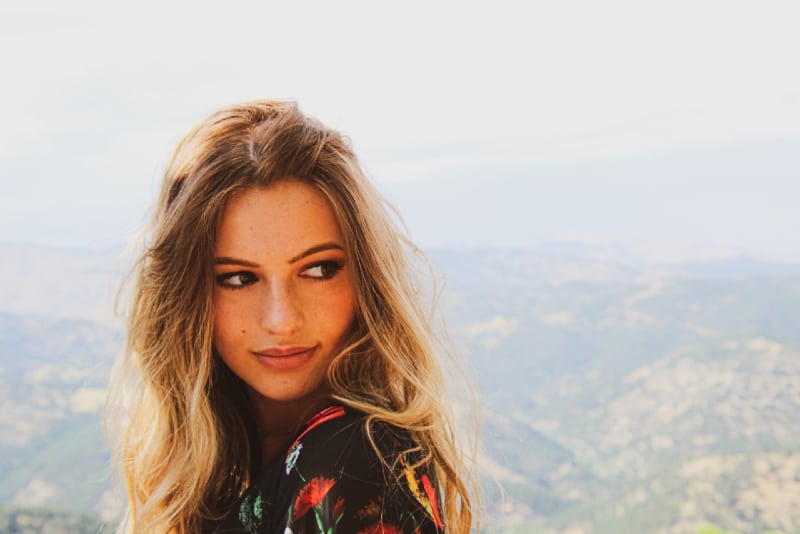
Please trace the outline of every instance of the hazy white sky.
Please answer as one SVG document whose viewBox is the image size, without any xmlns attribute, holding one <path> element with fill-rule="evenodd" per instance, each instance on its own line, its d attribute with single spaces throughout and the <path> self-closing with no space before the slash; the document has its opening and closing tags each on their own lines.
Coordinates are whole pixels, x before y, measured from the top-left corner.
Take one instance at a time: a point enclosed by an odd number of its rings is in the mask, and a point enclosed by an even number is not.
<svg viewBox="0 0 800 534">
<path fill-rule="evenodd" d="M 466 243 L 477 233 L 467 222 L 452 224 L 452 234 L 428 234 L 437 213 L 416 213 L 409 190 L 426 191 L 426 179 L 458 198 L 462 174 L 483 183 L 474 192 L 502 178 L 512 197 L 515 183 L 527 194 L 559 189 L 552 201 L 564 202 L 586 190 L 600 190 L 600 202 L 638 203 L 648 186 L 647 164 L 637 167 L 634 188 L 608 182 L 587 162 L 600 161 L 615 175 L 653 153 L 677 173 L 695 172 L 696 181 L 662 175 L 657 186 L 670 188 L 664 201 L 692 198 L 699 184 L 709 202 L 726 183 L 727 166 L 706 162 L 707 174 L 679 160 L 686 151 L 712 147 L 721 158 L 757 147 L 759 159 L 753 175 L 737 176 L 737 200 L 743 210 L 750 196 L 758 197 L 751 238 L 736 229 L 736 208 L 719 212 L 732 221 L 696 235 L 703 241 L 753 248 L 767 236 L 772 251 L 791 254 L 800 250 L 793 226 L 800 229 L 800 221 L 787 197 L 798 192 L 799 162 L 791 153 L 800 150 L 800 1 L 716 1 L 400 2 L 140 2 L 121 5 L 100 1 L 38 2 L 7 0 L 0 7 L 0 182 L 0 240 L 82 245 L 124 240 L 139 222 L 152 199 L 161 170 L 177 138 L 201 117 L 220 106 L 251 98 L 277 97 L 297 99 L 305 110 L 350 134 L 370 174 L 397 200 L 420 241 Z M 482 222 L 485 238 L 514 234 L 509 243 L 536 241 L 565 232 L 631 233 L 644 238 L 650 230 L 660 238 L 691 239 L 693 228 L 643 213 L 605 226 L 601 210 L 583 225 L 566 228 L 530 216 L 492 226 L 493 210 L 502 213 L 504 197 L 498 197 Z M 564 186 L 555 188 L 544 169 L 556 169 Z M 541 231 L 513 234 L 520 225 L 544 227 Z M 453 198 L 427 199 L 430 211 Z M 701 224 L 702 205 L 693 208 Z"/>
</svg>

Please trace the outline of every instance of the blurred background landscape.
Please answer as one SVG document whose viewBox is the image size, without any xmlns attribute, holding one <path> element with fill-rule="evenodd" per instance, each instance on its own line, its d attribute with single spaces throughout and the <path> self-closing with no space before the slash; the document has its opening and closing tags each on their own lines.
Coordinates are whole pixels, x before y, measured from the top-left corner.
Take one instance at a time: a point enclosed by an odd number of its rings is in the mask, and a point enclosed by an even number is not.
<svg viewBox="0 0 800 534">
<path fill-rule="evenodd" d="M 488 532 L 585 534 L 594 533 L 800 533 L 800 110 L 800 3 L 788 0 L 678 0 L 660 5 L 629 0 L 541 2 L 407 2 L 397 6 L 352 1 L 296 4 L 236 0 L 225 4 L 145 1 L 123 6 L 91 0 L 27 2 L 9 0 L 0 9 L 0 282 L 0 532 L 109 532 L 123 500 L 114 490 L 101 420 L 108 373 L 125 334 L 112 302 L 128 260 L 124 252 L 147 217 L 169 152 L 182 134 L 208 112 L 241 100 L 272 97 L 297 100 L 303 109 L 349 135 L 365 168 L 446 279 L 440 306 L 456 347 L 476 381 L 483 411 L 480 461 Z"/>
<path fill-rule="evenodd" d="M 624 247 L 568 242 L 526 249 L 431 250 L 434 261 L 448 276 L 441 304 L 452 336 L 479 388 L 483 413 L 480 467 L 484 482 L 487 530 L 501 532 L 695 532 L 712 523 L 736 532 L 795 532 L 800 520 L 800 264 L 737 258 L 655 263 Z M 95 532 L 118 515 L 121 497 L 112 490 L 109 462 L 100 421 L 109 366 L 119 347 L 121 330 L 102 310 L 115 283 L 114 258 L 104 254 L 36 246 L 2 245 L 0 336 L 0 489 L 0 527 L 11 531 L 38 531 Z"/>
</svg>

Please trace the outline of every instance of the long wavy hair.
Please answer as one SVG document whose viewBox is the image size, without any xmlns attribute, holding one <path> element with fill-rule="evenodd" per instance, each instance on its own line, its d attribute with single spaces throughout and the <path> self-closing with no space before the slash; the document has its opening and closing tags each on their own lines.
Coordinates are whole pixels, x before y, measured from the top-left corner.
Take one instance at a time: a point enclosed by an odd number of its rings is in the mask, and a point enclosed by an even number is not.
<svg viewBox="0 0 800 534">
<path fill-rule="evenodd" d="M 349 143 L 342 135 L 302 113 L 294 102 L 258 101 L 221 110 L 205 119 L 182 139 L 169 162 L 142 252 L 132 271 L 126 345 L 113 374 L 106 419 L 127 489 L 128 507 L 119 531 L 136 533 L 169 532 L 181 534 L 195 532 L 225 515 L 250 482 L 259 453 L 252 415 L 241 383 L 220 360 L 213 347 L 213 263 L 216 232 L 227 201 L 239 191 L 264 187 L 291 176 L 316 187 L 329 201 L 341 227 L 356 289 L 357 307 L 354 335 L 331 363 L 326 379 L 335 400 L 367 414 L 367 433 L 376 420 L 408 429 L 425 461 L 432 463 L 441 486 L 442 504 L 449 532 L 466 534 L 476 523 L 475 487 L 461 441 L 456 439 L 439 360 L 442 353 L 429 306 L 423 306 L 411 253 L 418 251 L 392 221 L 382 198 L 366 178 Z"/>
</svg>

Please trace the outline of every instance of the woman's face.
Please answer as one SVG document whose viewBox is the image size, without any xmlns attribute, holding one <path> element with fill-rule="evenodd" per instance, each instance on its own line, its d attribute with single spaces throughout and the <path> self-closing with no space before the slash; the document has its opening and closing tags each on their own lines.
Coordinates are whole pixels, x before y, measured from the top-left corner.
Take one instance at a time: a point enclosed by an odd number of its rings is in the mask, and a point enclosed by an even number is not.
<svg viewBox="0 0 800 534">
<path fill-rule="evenodd" d="M 340 228 L 327 200 L 316 188 L 294 179 L 287 179 L 265 188 L 247 190 L 233 197 L 224 210 L 216 238 L 215 261 L 214 328 L 215 347 L 226 364 L 250 389 L 251 396 L 272 401 L 299 401 L 319 390 L 331 361 L 341 347 L 341 343 L 353 324 L 355 312 L 355 290 Z"/>
</svg>

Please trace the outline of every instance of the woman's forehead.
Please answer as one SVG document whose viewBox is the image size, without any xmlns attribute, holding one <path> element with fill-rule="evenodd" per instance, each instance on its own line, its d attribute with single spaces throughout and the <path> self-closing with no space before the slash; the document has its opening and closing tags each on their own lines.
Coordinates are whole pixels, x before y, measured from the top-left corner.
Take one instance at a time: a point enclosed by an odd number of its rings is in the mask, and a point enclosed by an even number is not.
<svg viewBox="0 0 800 534">
<path fill-rule="evenodd" d="M 290 258 L 312 247 L 327 243 L 335 243 L 344 249 L 344 239 L 337 219 L 329 201 L 316 187 L 296 179 L 286 179 L 266 187 L 248 189 L 234 195 L 225 206 L 217 233 L 215 256 L 244 255 L 259 257 L 274 256 Z"/>
</svg>

